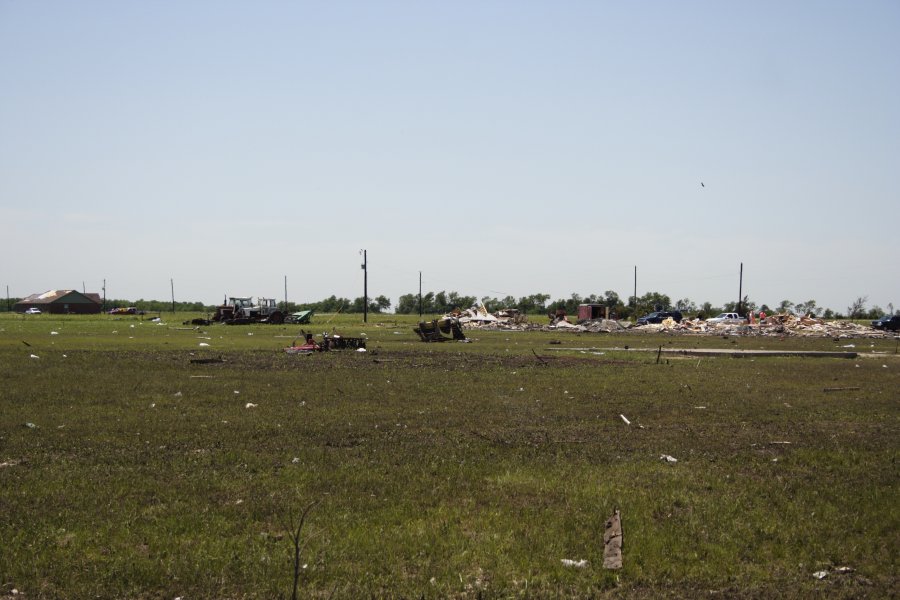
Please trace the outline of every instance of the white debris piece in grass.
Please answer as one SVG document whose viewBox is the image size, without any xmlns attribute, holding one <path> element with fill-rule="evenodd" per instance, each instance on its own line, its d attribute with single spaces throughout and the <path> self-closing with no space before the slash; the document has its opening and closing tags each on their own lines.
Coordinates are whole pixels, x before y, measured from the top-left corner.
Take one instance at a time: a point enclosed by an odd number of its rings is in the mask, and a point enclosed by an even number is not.
<svg viewBox="0 0 900 600">
<path fill-rule="evenodd" d="M 629 419 L 622 414 L 620 414 L 620 417 L 622 420 L 626 425 L 630 425 L 631 423 Z"/>
<path fill-rule="evenodd" d="M 674 463 L 678 462 L 678 460 L 672 456 L 667 454 L 663 454 L 660 456 L 660 460 L 663 460 L 669 463 Z"/>
<path fill-rule="evenodd" d="M 240 394 L 240 391 L 238 390 L 234 390 L 234 394 Z"/>
<path fill-rule="evenodd" d="M 51 330 L 50 335 L 58 335 L 58 332 L 54 331 L 52 331 Z"/>
<path fill-rule="evenodd" d="M 209 345 L 208 343 L 202 342 L 198 344 L 200 345 L 198 346 L 203 347 L 208 347 Z"/>
<path fill-rule="evenodd" d="M 254 408 L 258 406 L 258 404 L 256 404 L 248 402 L 247 404 L 246 402 L 245 408 L 249 409 L 250 408 Z"/>
<path fill-rule="evenodd" d="M 181 397 L 183 395 L 181 391 L 179 391 L 174 394 L 174 397 Z"/>
<path fill-rule="evenodd" d="M 299 457 L 294 457 L 291 462 L 293 463 L 291 464 L 299 464 L 300 462 L 300 461 Z"/>
<path fill-rule="evenodd" d="M 368 351 L 364 348 L 358 348 L 356 351 L 359 353 L 364 353 Z"/>
<path fill-rule="evenodd" d="M 34 354 L 30 354 L 30 358 L 35 359 L 39 359 L 40 357 Z"/>
<path fill-rule="evenodd" d="M 561 559 L 561 562 L 564 566 L 578 568 L 583 568 L 587 566 L 588 562 L 586 559 L 575 560 L 569 559 Z"/>
<path fill-rule="evenodd" d="M 826 570 L 821 570 L 823 571 L 818 571 L 813 573 L 813 577 L 817 579 L 821 580 L 827 577 L 828 575 L 828 571 Z"/>
</svg>

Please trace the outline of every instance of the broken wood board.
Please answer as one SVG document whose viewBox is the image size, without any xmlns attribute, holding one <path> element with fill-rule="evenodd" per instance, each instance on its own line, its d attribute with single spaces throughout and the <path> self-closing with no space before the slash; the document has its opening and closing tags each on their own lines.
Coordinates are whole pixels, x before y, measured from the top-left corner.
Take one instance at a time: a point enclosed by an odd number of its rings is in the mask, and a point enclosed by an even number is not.
<svg viewBox="0 0 900 600">
<path fill-rule="evenodd" d="M 621 569 L 623 565 L 622 551 L 623 539 L 623 535 L 621 523 L 620 511 L 617 508 L 614 513 L 606 522 L 604 536 L 604 552 L 603 567 L 607 569 Z"/>
</svg>

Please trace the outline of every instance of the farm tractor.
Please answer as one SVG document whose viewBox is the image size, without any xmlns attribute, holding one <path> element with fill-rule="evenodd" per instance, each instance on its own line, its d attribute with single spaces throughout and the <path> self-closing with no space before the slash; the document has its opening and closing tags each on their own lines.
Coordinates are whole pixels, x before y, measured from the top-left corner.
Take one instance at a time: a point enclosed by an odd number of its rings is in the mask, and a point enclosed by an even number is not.
<svg viewBox="0 0 900 600">
<path fill-rule="evenodd" d="M 285 320 L 284 313 L 276 307 L 276 299 L 259 297 L 258 304 L 253 304 L 252 297 L 230 297 L 227 303 L 217 306 L 212 321 L 220 322 L 231 325 L 258 323 L 282 324 Z"/>
</svg>

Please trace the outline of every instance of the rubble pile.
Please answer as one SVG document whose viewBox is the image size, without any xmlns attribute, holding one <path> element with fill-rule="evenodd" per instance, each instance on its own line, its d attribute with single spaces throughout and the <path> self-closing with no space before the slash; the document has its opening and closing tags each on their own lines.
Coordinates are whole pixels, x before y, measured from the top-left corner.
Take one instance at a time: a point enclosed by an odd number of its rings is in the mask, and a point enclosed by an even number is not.
<svg viewBox="0 0 900 600">
<path fill-rule="evenodd" d="M 733 324 L 725 323 L 711 324 L 699 319 L 687 320 L 677 323 L 670 318 L 659 324 L 651 324 L 635 327 L 635 330 L 649 333 L 666 332 L 689 334 L 798 336 L 810 337 L 857 338 L 861 337 L 876 338 L 884 337 L 886 333 L 872 328 L 868 326 L 846 321 L 827 321 L 806 316 L 797 317 L 791 314 L 779 314 L 770 316 L 760 322 L 752 324 Z"/>
<path fill-rule="evenodd" d="M 502 309 L 493 313 L 488 312 L 483 303 L 462 311 L 456 311 L 444 316 L 456 317 L 463 329 L 492 330 L 537 330 L 541 329 L 540 325 L 528 322 L 526 315 L 522 314 L 516 309 Z"/>
<path fill-rule="evenodd" d="M 572 324 L 566 320 L 559 320 L 541 329 L 548 331 L 557 331 L 561 330 L 577 332 L 604 333 L 613 333 L 625 331 L 633 327 L 633 324 L 627 321 L 620 321 L 603 318 L 585 321 L 576 324 Z"/>
<path fill-rule="evenodd" d="M 456 318 L 463 329 L 472 330 L 543 331 L 582 333 L 619 333 L 630 331 L 649 333 L 663 333 L 709 335 L 739 335 L 792 336 L 846 338 L 880 338 L 895 334 L 874 329 L 869 326 L 846 321 L 827 321 L 807 316 L 798 317 L 792 314 L 770 315 L 760 322 L 749 323 L 710 323 L 700 319 L 684 320 L 676 323 L 671 317 L 658 324 L 636 325 L 630 322 L 601 318 L 573 323 L 564 315 L 551 315 L 550 323 L 545 325 L 529 322 L 526 316 L 515 309 L 505 309 L 490 314 L 482 303 L 464 311 L 455 310 L 444 318 Z"/>
</svg>

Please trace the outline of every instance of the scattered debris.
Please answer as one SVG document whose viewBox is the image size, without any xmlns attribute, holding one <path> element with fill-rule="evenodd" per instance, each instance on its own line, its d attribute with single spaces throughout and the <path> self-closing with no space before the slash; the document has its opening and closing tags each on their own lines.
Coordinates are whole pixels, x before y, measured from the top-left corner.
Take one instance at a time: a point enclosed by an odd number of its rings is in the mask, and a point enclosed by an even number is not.
<svg viewBox="0 0 900 600">
<path fill-rule="evenodd" d="M 576 560 L 568 559 L 561 559 L 561 562 L 564 566 L 578 568 L 583 568 L 588 565 L 588 561 L 585 559 Z"/>
<path fill-rule="evenodd" d="M 31 422 L 26 422 L 25 425 L 28 428 L 34 429 L 39 427 L 37 425 Z"/>
<path fill-rule="evenodd" d="M 623 414 L 620 414 L 620 417 L 622 420 L 626 425 L 630 425 L 631 424 L 630 420 L 626 418 Z"/>
<path fill-rule="evenodd" d="M 756 324 L 711 323 L 700 319 L 683 320 L 679 323 L 665 321 L 660 324 L 651 324 L 635 327 L 635 331 L 650 332 L 661 332 L 726 335 L 732 334 L 741 335 L 759 335 L 784 337 L 788 336 L 807 337 L 831 337 L 836 339 L 849 338 L 882 338 L 888 336 L 887 332 L 876 330 L 869 326 L 846 321 L 826 321 L 808 316 L 799 317 L 792 314 L 784 314 L 771 315 Z"/>
<path fill-rule="evenodd" d="M 209 347 L 209 344 L 205 342 L 200 342 L 199 345 L 199 347 Z"/>
<path fill-rule="evenodd" d="M 663 454 L 660 456 L 660 460 L 663 460 L 669 463 L 676 463 L 679 461 L 671 455 Z"/>
<path fill-rule="evenodd" d="M 604 542 L 604 556 L 603 567 L 607 569 L 621 569 L 623 565 L 622 551 L 623 541 L 623 535 L 620 512 L 617 508 L 611 517 L 606 521 L 604 534 L 603 538 Z"/>
<path fill-rule="evenodd" d="M 830 392 L 851 391 L 857 391 L 861 389 L 860 387 L 827 387 L 822 390 L 825 392 Z"/>
<path fill-rule="evenodd" d="M 461 322 L 455 315 L 447 315 L 443 317 L 429 322 L 421 321 L 414 330 L 422 342 L 441 342 L 453 340 L 465 340 L 466 338 L 461 328 Z M 446 337 L 441 334 L 451 334 L 452 338 Z"/>
<path fill-rule="evenodd" d="M 11 467 L 20 464 L 20 460 L 11 460 L 0 463 L 0 468 Z"/>
<path fill-rule="evenodd" d="M 30 358 L 35 359 L 39 359 L 40 357 L 34 354 L 30 354 Z"/>
<path fill-rule="evenodd" d="M 335 334 L 329 335 L 326 333 L 321 335 L 323 338 L 321 343 L 315 341 L 311 333 L 301 332 L 304 337 L 304 343 L 298 346 L 296 338 L 290 347 L 285 348 L 284 351 L 289 354 L 310 354 L 314 352 L 320 352 L 334 350 L 349 349 L 353 349 L 364 352 L 366 348 L 366 337 L 348 337 Z"/>
<path fill-rule="evenodd" d="M 254 408 L 258 406 L 258 404 L 256 404 L 248 402 L 245 406 L 246 409 Z"/>
</svg>

